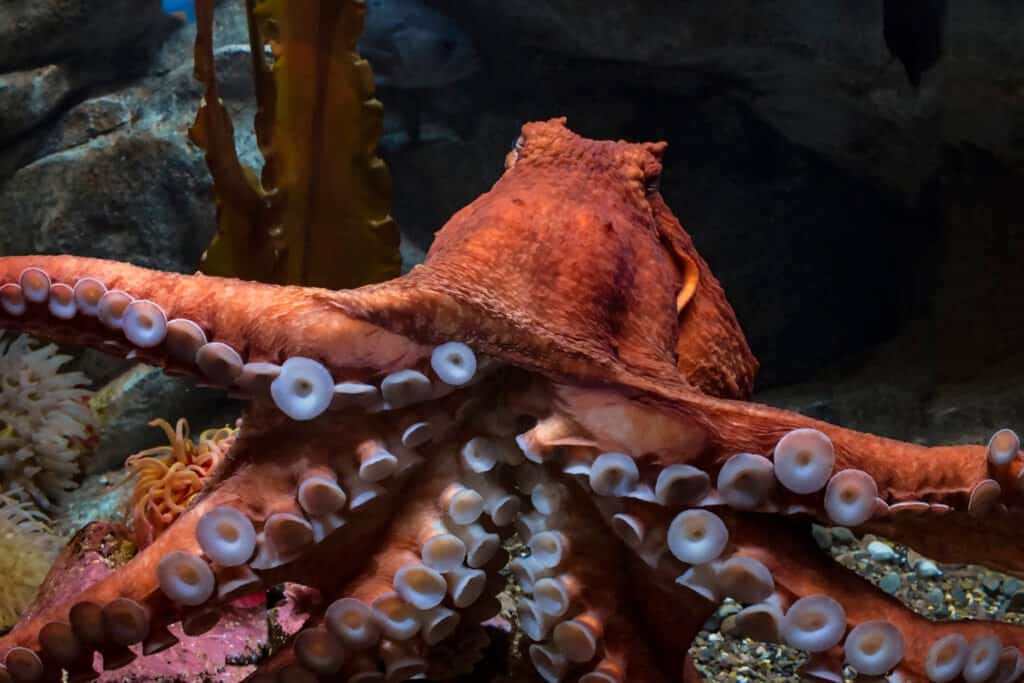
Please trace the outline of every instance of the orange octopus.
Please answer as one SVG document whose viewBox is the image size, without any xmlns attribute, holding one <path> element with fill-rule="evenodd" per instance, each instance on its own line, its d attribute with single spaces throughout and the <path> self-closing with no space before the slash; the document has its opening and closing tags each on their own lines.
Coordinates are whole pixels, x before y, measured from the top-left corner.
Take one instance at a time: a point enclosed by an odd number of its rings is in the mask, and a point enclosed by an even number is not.
<svg viewBox="0 0 1024 683">
<path fill-rule="evenodd" d="M 250 681 L 395 681 L 447 675 L 453 663 L 470 663 L 481 643 L 480 624 L 497 615 L 506 566 L 519 583 L 518 622 L 527 639 L 528 679 L 606 683 L 699 680 L 687 648 L 716 605 L 727 596 L 746 606 L 737 621 L 751 634 L 813 652 L 804 675 L 838 681 L 844 665 L 864 676 L 914 681 L 1013 681 L 1022 675 L 1022 628 L 1002 623 L 932 623 L 821 556 L 808 538 L 812 521 L 882 534 L 940 560 L 969 561 L 1021 574 L 1020 440 L 1005 429 L 984 446 L 921 447 L 852 431 L 747 401 L 757 366 L 721 288 L 656 189 L 664 145 L 586 140 L 554 121 L 527 124 L 495 188 L 462 210 L 440 231 L 425 263 L 400 279 L 351 291 L 333 291 L 150 271 L 120 263 L 66 256 L 0 258 L 0 325 L 136 357 L 250 398 L 232 448 L 185 512 L 127 565 L 66 601 L 47 606 L 0 640 L 7 678 L 22 682 L 90 679 L 97 651 L 106 670 L 176 645 L 167 625 L 179 621 L 190 635 L 213 627 L 227 601 L 287 581 L 315 588 L 325 599 L 315 616 Z M 502 544 L 516 534 L 529 552 L 509 559 Z"/>
</svg>

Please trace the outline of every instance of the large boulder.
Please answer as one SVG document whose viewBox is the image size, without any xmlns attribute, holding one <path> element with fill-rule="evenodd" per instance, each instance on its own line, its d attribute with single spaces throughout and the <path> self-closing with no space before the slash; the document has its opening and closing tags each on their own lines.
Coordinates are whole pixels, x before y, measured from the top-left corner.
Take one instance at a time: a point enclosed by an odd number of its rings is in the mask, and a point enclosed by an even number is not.
<svg viewBox="0 0 1024 683">
<path fill-rule="evenodd" d="M 81 56 L 94 60 L 107 58 L 131 45 L 163 19 L 160 0 L 106 0 L 99 2 L 88 0 L 6 0 L 0 7 L 0 71 L 54 63 Z"/>
<path fill-rule="evenodd" d="M 119 87 L 97 89 L 44 125 L 29 131 L 0 153 L 0 209 L 5 229 L 0 232 L 0 253 L 63 253 L 120 259 L 155 269 L 193 271 L 214 233 L 215 221 L 211 182 L 201 151 L 186 138 L 202 93 L 192 74 L 191 51 L 195 26 L 182 24 L 150 49 L 147 73 Z M 226 101 L 240 122 L 251 121 L 255 111 L 248 45 L 228 44 L 218 48 L 215 55 Z M 245 19 L 239 3 L 224 3 L 221 39 L 239 40 L 238 19 Z M 239 126 L 243 158 L 258 157 L 254 137 Z M 61 104 L 59 81 L 48 100 L 54 109 Z M 63 73 L 65 66 L 38 69 Z"/>
</svg>

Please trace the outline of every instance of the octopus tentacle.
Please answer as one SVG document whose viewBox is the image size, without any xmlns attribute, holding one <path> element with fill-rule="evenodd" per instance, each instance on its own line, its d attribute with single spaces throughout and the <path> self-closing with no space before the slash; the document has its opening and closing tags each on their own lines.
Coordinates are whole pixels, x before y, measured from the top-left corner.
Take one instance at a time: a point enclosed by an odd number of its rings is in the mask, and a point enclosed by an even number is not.
<svg viewBox="0 0 1024 683">
<path fill-rule="evenodd" d="M 159 272 L 112 261 L 70 256 L 16 256 L 0 260 L 0 283 L 12 296 L 26 301 L 23 312 L 0 311 L 0 326 L 24 330 L 49 339 L 88 345 L 113 353 L 130 353 L 152 364 L 198 376 L 218 385 L 232 385 L 242 372 L 239 363 L 263 363 L 280 364 L 293 357 L 313 359 L 328 368 L 337 383 L 362 381 L 367 375 L 409 368 L 429 358 L 430 349 L 348 317 L 330 303 L 330 291 L 260 284 L 216 277 Z M 76 288 L 77 313 L 71 318 L 53 316 L 46 304 L 51 286 L 58 284 Z M 36 284 L 38 303 L 23 296 L 25 275 L 39 272 L 47 277 Z M 266 369 L 255 367 L 245 378 Z"/>
<path fill-rule="evenodd" d="M 827 595 L 844 607 L 846 625 L 852 628 L 859 624 L 881 621 L 893 624 L 902 636 L 904 656 L 882 673 L 894 668 L 914 680 L 929 680 L 928 656 L 937 642 L 950 635 L 960 634 L 969 642 L 994 635 L 1002 645 L 996 652 L 997 658 L 1003 647 L 1024 647 L 1024 627 L 1007 623 L 972 621 L 934 622 L 914 613 L 893 598 L 876 590 L 864 579 L 839 567 L 817 549 L 807 531 L 791 525 L 760 525 L 752 516 L 742 514 L 729 517 L 730 530 L 739 556 L 755 558 L 771 570 L 777 588 L 787 603 L 809 595 Z M 843 661 L 849 657 L 839 646 L 826 650 L 815 662 L 816 666 L 838 673 Z"/>
</svg>

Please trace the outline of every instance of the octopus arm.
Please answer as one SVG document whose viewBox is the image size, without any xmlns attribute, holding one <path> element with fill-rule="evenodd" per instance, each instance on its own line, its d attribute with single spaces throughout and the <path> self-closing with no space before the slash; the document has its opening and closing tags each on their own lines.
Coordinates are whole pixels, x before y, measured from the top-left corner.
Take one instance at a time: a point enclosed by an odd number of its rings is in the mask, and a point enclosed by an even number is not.
<svg viewBox="0 0 1024 683">
<path fill-rule="evenodd" d="M 110 353 L 128 354 L 172 371 L 194 375 L 212 385 L 231 387 L 243 394 L 248 387 L 237 385 L 246 363 L 278 364 L 291 357 L 308 357 L 325 365 L 337 381 L 358 379 L 382 368 L 405 369 L 430 352 L 405 339 L 347 316 L 329 301 L 334 293 L 324 290 L 272 285 L 226 278 L 161 272 L 112 261 L 68 256 L 20 256 L 0 258 L 0 326 L 26 331 L 55 341 L 89 345 Z"/>
<path fill-rule="evenodd" d="M 771 570 L 777 592 L 772 598 L 785 607 L 802 598 L 825 595 L 842 605 L 845 615 L 846 627 L 852 630 L 862 624 L 885 622 L 896 627 L 901 635 L 902 662 L 892 670 L 914 680 L 934 680 L 929 655 L 935 661 L 941 639 L 958 634 L 970 643 L 994 635 L 1004 648 L 1024 648 L 1024 629 L 1015 624 L 983 621 L 962 621 L 934 622 L 913 612 L 893 597 L 881 593 L 862 577 L 841 568 L 820 552 L 808 533 L 797 524 L 761 525 L 752 516 L 741 514 L 728 519 L 738 556 L 755 558 Z M 820 670 L 839 671 L 844 660 L 857 655 L 852 649 L 857 643 L 846 643 L 847 647 L 835 645 L 813 659 L 811 665 Z M 885 645 L 888 633 L 879 633 L 877 645 Z M 994 653 L 997 659 L 1001 650 L 997 648 Z"/>
</svg>

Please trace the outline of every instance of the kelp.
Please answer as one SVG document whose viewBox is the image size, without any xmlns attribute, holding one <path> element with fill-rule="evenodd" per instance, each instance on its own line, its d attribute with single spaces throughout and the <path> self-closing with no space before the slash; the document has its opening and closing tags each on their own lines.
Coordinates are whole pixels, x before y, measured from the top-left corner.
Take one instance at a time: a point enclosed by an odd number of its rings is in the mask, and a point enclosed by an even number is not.
<svg viewBox="0 0 1024 683">
<path fill-rule="evenodd" d="M 246 0 L 258 110 L 255 122 L 257 140 L 265 161 L 261 176 L 238 160 L 231 119 L 218 95 L 214 65 L 213 18 L 215 0 L 196 1 L 195 76 L 204 86 L 204 99 L 189 137 L 205 151 L 217 201 L 218 232 L 199 265 L 204 273 L 270 282 L 344 288 L 385 280 L 400 273 L 399 230 L 389 213 L 391 186 L 389 171 L 375 152 L 382 132 L 382 105 L 375 97 L 371 67 L 355 50 L 366 12 L 364 0 Z"/>
</svg>

